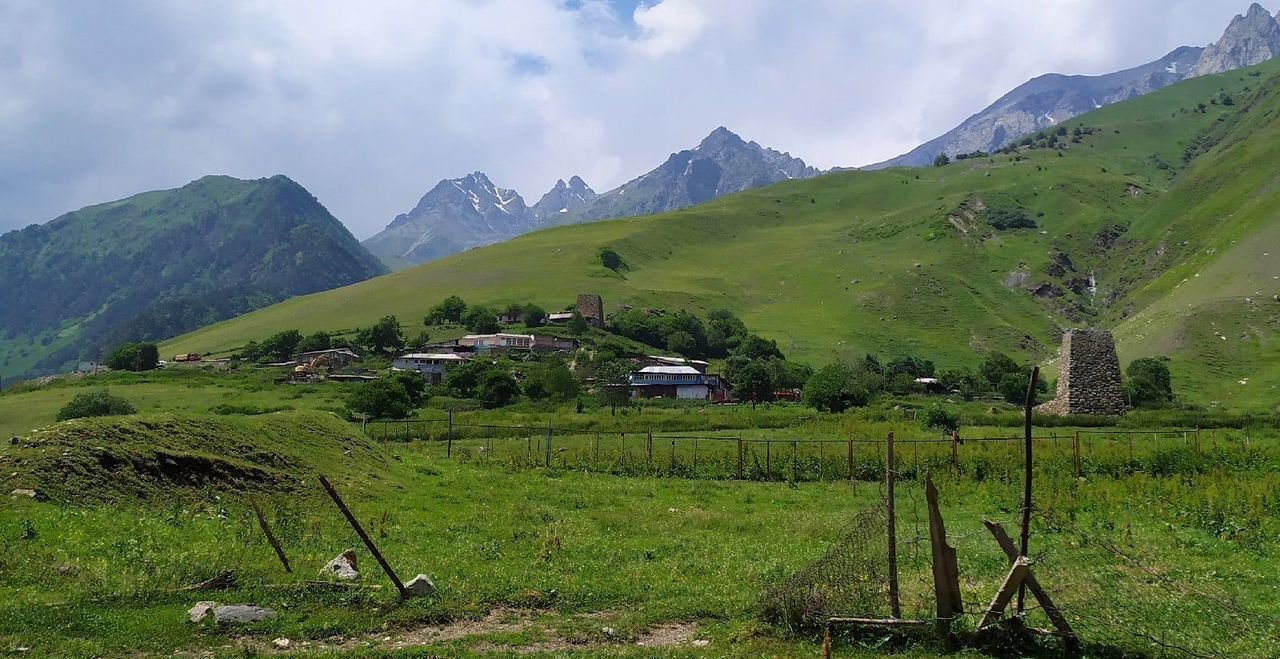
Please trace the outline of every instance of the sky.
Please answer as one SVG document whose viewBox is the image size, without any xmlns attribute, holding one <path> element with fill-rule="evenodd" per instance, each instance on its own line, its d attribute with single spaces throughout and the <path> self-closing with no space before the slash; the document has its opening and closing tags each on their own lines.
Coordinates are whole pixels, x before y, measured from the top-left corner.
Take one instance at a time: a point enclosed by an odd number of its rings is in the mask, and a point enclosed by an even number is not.
<svg viewBox="0 0 1280 659">
<path fill-rule="evenodd" d="M 1047 72 L 1099 74 L 1146 63 L 1180 46 L 1215 42 L 1233 15 L 1247 10 L 1246 0 L 803 0 L 377 0 L 361 3 L 320 0 L 5 0 L 0 3 L 0 232 L 50 220 L 63 212 L 153 189 L 172 188 L 209 173 L 251 178 L 285 174 L 305 186 L 360 239 L 373 235 L 440 180 L 480 170 L 533 203 L 560 178 L 581 175 L 597 192 L 609 189 L 660 164 L 671 153 L 695 145 L 718 125 L 824 168 L 870 164 L 900 154 L 954 126 L 1025 80 Z M 1280 0 L 1262 3 L 1274 12 Z"/>
</svg>

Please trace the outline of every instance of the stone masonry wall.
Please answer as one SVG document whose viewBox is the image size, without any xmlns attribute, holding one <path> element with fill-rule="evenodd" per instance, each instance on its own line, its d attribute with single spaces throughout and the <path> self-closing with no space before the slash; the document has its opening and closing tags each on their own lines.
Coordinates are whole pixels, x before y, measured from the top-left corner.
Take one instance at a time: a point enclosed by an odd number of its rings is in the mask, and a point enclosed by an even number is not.
<svg viewBox="0 0 1280 659">
<path fill-rule="evenodd" d="M 576 305 L 576 309 L 589 324 L 598 327 L 603 327 L 605 318 L 602 299 L 599 294 L 591 293 L 578 294 Z"/>
<path fill-rule="evenodd" d="M 1110 332 L 1098 330 L 1068 330 L 1063 336 L 1056 399 L 1038 406 L 1039 413 L 1056 415 L 1092 415 L 1115 416 L 1123 415 L 1126 409 L 1119 362 L 1113 337 Z"/>
</svg>

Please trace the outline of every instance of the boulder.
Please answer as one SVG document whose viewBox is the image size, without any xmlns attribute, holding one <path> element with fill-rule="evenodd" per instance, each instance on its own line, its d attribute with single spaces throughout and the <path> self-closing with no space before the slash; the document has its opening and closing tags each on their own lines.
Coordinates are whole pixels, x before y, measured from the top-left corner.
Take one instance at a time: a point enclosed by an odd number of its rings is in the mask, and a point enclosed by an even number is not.
<svg viewBox="0 0 1280 659">
<path fill-rule="evenodd" d="M 273 646 L 279 649 L 286 650 L 291 646 L 291 640 L 284 637 L 273 639 L 272 644 Z"/>
<path fill-rule="evenodd" d="M 193 623 L 198 623 L 204 620 L 218 606 L 216 602 L 210 601 L 200 601 L 195 604 L 188 612 L 189 621 Z"/>
<path fill-rule="evenodd" d="M 221 625 L 236 624 L 244 624 L 277 619 L 277 613 L 272 609 L 249 605 L 225 605 L 214 608 L 213 613 L 216 622 Z"/>
<path fill-rule="evenodd" d="M 436 587 L 430 577 L 424 574 L 419 574 L 404 585 L 409 596 L 429 596 L 435 594 L 437 591 Z"/>
<path fill-rule="evenodd" d="M 322 568 L 321 573 L 322 576 L 331 576 L 343 580 L 357 580 L 360 576 L 357 565 L 357 557 L 354 551 L 349 550 L 342 553 L 333 559 Z"/>
<path fill-rule="evenodd" d="M 11 496 L 23 496 L 35 499 L 37 496 L 36 490 L 19 488 L 11 491 Z"/>
</svg>

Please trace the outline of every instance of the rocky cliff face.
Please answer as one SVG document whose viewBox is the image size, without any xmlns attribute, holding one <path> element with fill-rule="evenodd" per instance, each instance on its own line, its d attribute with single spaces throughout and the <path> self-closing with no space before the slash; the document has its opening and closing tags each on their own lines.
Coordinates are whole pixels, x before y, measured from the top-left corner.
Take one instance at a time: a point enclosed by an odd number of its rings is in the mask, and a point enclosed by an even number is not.
<svg viewBox="0 0 1280 659">
<path fill-rule="evenodd" d="M 1274 17 L 1259 4 L 1254 3 L 1244 15 L 1237 15 L 1230 24 L 1220 40 L 1206 48 L 1194 71 L 1194 75 L 1205 75 L 1219 73 L 1262 63 L 1280 54 L 1280 18 Z"/>
<path fill-rule="evenodd" d="M 471 248 L 500 241 L 530 230 L 534 223 L 533 214 L 520 195 L 513 191 L 496 187 L 483 172 L 474 172 L 460 178 L 443 180 L 422 197 L 412 210 L 398 216 L 381 232 L 365 241 L 365 246 L 376 256 L 398 258 L 417 264 Z"/>
<path fill-rule="evenodd" d="M 597 193 L 588 186 L 580 177 L 575 175 L 567 183 L 562 179 L 558 180 L 554 187 L 546 193 L 542 197 L 532 208 L 535 222 L 542 224 L 552 224 L 561 215 L 577 211 L 585 207 L 597 198 Z"/>
<path fill-rule="evenodd" d="M 820 171 L 789 155 L 745 140 L 722 126 L 711 133 L 697 147 L 672 154 L 663 165 L 606 193 L 598 194 L 578 176 L 559 182 L 530 208 L 516 192 L 498 188 L 481 172 L 439 182 L 410 212 L 397 216 L 386 229 L 363 243 L 371 252 L 390 261 L 422 263 L 471 248 L 506 240 L 538 228 L 618 217 L 663 212 L 701 203 L 725 195 L 789 179 L 808 178 L 819 175 Z"/>
<path fill-rule="evenodd" d="M 1153 62 L 1127 70 L 1099 76 L 1044 75 L 1019 86 L 952 130 L 898 157 L 867 167 L 871 169 L 899 166 L 927 166 L 941 153 L 950 156 L 979 150 L 989 152 L 1000 148 L 1012 141 L 1100 107 L 1146 94 L 1193 76 L 1218 73 L 1261 63 L 1280 53 L 1280 21 L 1255 2 L 1245 14 L 1234 19 L 1218 42 L 1205 48 L 1182 47 Z"/>
<path fill-rule="evenodd" d="M 661 166 L 614 189 L 603 194 L 576 212 L 565 213 L 555 224 L 587 221 L 664 212 L 702 203 L 724 195 L 760 187 L 785 180 L 809 178 L 819 175 L 819 171 L 787 153 L 777 151 L 743 139 L 725 127 L 719 127 L 693 148 L 672 154 Z"/>
</svg>

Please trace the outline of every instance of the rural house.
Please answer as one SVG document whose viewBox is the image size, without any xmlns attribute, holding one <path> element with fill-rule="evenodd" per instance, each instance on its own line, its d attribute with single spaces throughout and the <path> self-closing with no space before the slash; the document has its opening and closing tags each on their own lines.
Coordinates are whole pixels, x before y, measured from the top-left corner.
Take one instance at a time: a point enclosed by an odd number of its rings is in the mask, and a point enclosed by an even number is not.
<svg viewBox="0 0 1280 659">
<path fill-rule="evenodd" d="M 441 383 L 452 368 L 466 361 L 466 357 L 458 354 L 450 353 L 409 353 L 398 357 L 393 360 L 392 366 L 393 370 L 412 370 L 423 374 L 431 385 L 437 385 Z"/>
<path fill-rule="evenodd" d="M 495 334 L 477 334 L 462 336 L 457 342 L 457 346 L 470 348 L 476 352 L 503 352 L 515 350 L 524 351 L 570 351 L 578 348 L 577 340 L 547 335 L 497 333 Z"/>
<path fill-rule="evenodd" d="M 689 400 L 703 400 L 719 402 L 727 401 L 728 391 L 727 384 L 718 375 L 704 373 L 691 366 L 683 365 L 677 366 L 663 365 L 661 366 L 647 366 L 629 374 L 629 379 L 632 398 L 669 398 Z"/>
</svg>

